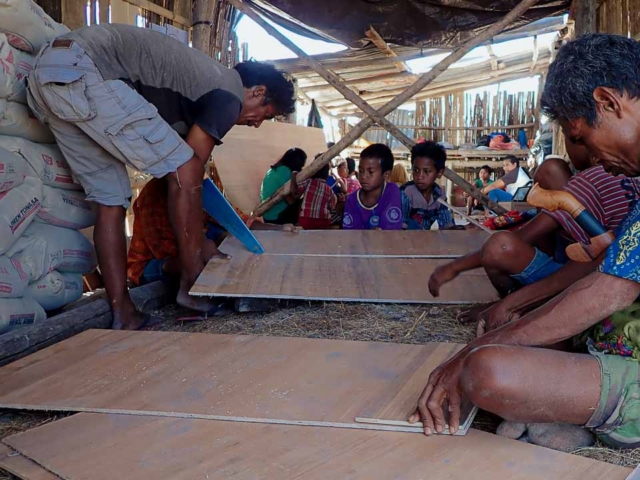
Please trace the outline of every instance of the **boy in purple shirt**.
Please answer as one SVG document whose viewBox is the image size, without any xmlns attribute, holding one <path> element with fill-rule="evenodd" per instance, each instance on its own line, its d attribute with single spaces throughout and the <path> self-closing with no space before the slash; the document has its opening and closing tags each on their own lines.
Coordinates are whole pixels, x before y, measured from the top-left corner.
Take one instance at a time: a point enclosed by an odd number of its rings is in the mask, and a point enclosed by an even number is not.
<svg viewBox="0 0 640 480">
<path fill-rule="evenodd" d="M 352 193 L 347 197 L 343 222 L 343 229 L 364 230 L 402 230 L 402 207 L 401 194 L 397 185 L 388 181 L 394 162 L 393 154 L 388 146 L 381 144 L 372 144 L 363 150 L 360 155 L 359 170 L 359 180 L 361 184 L 361 189 Z"/>
</svg>

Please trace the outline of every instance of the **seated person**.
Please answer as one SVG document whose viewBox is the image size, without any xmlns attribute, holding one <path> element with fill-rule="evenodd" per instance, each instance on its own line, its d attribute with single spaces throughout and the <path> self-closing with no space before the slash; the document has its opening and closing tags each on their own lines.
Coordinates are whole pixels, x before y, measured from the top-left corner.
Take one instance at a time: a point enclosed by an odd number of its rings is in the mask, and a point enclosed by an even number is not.
<svg viewBox="0 0 640 480">
<path fill-rule="evenodd" d="M 512 201 L 514 195 L 518 188 L 525 186 L 532 180 L 520 166 L 520 160 L 516 157 L 511 155 L 504 158 L 503 163 L 503 168 L 506 174 L 494 182 L 482 188 L 482 193 L 489 196 L 487 197 L 496 202 L 507 202 Z"/>
<path fill-rule="evenodd" d="M 356 191 L 361 188 L 360 182 L 358 180 L 355 176 L 355 172 L 356 166 L 355 160 L 350 157 L 346 159 L 341 159 L 337 164 L 337 172 L 339 177 L 346 186 L 346 195 L 350 194 Z"/>
<path fill-rule="evenodd" d="M 408 182 L 408 177 L 406 169 L 403 164 L 395 164 L 392 170 L 391 175 L 388 182 L 394 183 L 399 186 L 403 185 Z"/>
<path fill-rule="evenodd" d="M 480 168 L 479 177 L 474 182 L 474 186 L 480 190 L 495 182 L 491 178 L 493 171 L 489 165 L 485 165 Z M 465 192 L 464 196 L 467 200 L 467 215 L 472 215 L 473 207 L 477 205 L 477 200 L 476 200 Z"/>
<path fill-rule="evenodd" d="M 133 231 L 127 259 L 127 277 L 133 284 L 140 285 L 160 280 L 166 281 L 179 280 L 180 272 L 180 264 L 178 256 L 177 243 L 169 218 L 167 197 L 168 193 L 168 186 L 165 178 L 153 178 L 144 187 L 133 205 L 134 218 Z M 226 233 L 220 226 L 211 221 L 211 217 L 203 211 L 203 248 L 212 255 L 222 255 L 217 249 L 217 245 L 221 240 L 221 234 Z M 285 229 L 285 227 L 265 224 L 246 215 L 236 209 L 241 218 L 253 229 Z"/>
<path fill-rule="evenodd" d="M 429 288 L 434 297 L 438 295 L 441 287 L 461 273 L 476 268 L 483 267 L 500 295 L 505 298 L 480 314 L 481 329 L 492 329 L 527 311 L 563 291 L 569 286 L 595 270 L 598 261 L 586 263 L 569 261 L 565 258 L 554 259 L 539 248 L 543 241 L 562 229 L 575 241 L 588 243 L 590 238 L 568 213 L 563 211 L 549 212 L 544 210 L 517 231 L 496 233 L 490 237 L 478 251 L 459 258 L 436 269 L 429 280 Z M 612 177 L 600 166 L 590 167 L 572 178 L 567 163 L 559 159 L 549 159 L 542 163 L 536 173 L 536 180 L 552 179 L 556 184 L 540 185 L 544 188 L 549 186 L 557 187 L 563 182 L 567 182 L 563 189 L 571 194 L 594 215 L 597 220 L 608 229 L 613 230 L 620 224 L 639 195 L 640 183 L 623 176 Z M 585 150 L 569 146 L 573 165 L 579 170 L 590 159 Z M 472 311 L 469 320 L 473 320 L 477 311 Z"/>
<path fill-rule="evenodd" d="M 415 145 L 411 151 L 412 173 L 413 181 L 404 184 L 400 189 L 402 196 L 403 228 L 410 230 L 429 230 L 436 221 L 439 229 L 452 229 L 455 225 L 450 210 L 437 200 L 444 195 L 436 180 L 442 177 L 445 168 L 446 154 L 444 147 L 434 142 L 427 141 Z"/>
<path fill-rule="evenodd" d="M 281 159 L 272 166 L 265 176 L 262 183 L 260 194 L 261 201 L 265 201 L 290 180 L 292 171 L 300 172 L 305 164 L 307 159 L 307 155 L 302 149 L 296 148 L 291 148 L 285 153 Z M 296 224 L 298 220 L 299 201 L 295 196 L 290 194 L 266 212 L 263 217 L 266 222 L 277 224 Z"/>
<path fill-rule="evenodd" d="M 388 146 L 381 144 L 371 144 L 361 152 L 359 166 L 359 180 L 361 184 L 361 189 L 352 193 L 347 197 L 343 222 L 343 229 L 364 230 L 402 230 L 401 194 L 397 185 L 388 181 L 394 162 L 394 157 Z"/>
<path fill-rule="evenodd" d="M 337 197 L 327 183 L 326 180 L 329 175 L 330 165 L 328 164 L 321 169 L 311 178 L 299 183 L 297 181 L 297 176 L 298 172 L 292 172 L 291 177 L 291 190 L 296 195 L 302 195 L 302 201 L 299 216 L 299 225 L 306 230 L 310 230 L 327 229 L 331 227 L 332 214 L 337 202 Z"/>
</svg>

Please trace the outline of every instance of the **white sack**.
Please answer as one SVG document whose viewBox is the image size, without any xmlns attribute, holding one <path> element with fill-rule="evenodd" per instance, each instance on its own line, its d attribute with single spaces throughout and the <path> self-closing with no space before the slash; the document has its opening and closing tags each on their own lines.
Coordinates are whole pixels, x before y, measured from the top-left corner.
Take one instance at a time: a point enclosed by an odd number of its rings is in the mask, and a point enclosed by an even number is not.
<svg viewBox="0 0 640 480">
<path fill-rule="evenodd" d="M 31 282 L 39 279 L 53 270 L 64 272 L 86 274 L 94 270 L 97 264 L 96 254 L 93 246 L 85 236 L 74 230 L 37 222 L 31 224 L 22 237 L 17 240 L 11 249 L 7 251 L 6 255 L 21 262 L 24 269 L 30 272 Z"/>
<path fill-rule="evenodd" d="M 82 275 L 73 273 L 61 273 L 54 270 L 37 281 L 29 285 L 24 297 L 33 299 L 41 305 L 44 309 L 48 311 L 56 309 L 81 298 L 83 291 L 83 282 Z"/>
<path fill-rule="evenodd" d="M 12 101 L 27 105 L 26 84 L 26 78 L 30 73 L 35 63 L 35 57 L 12 47 L 4 34 L 0 33 L 0 97 Z"/>
<path fill-rule="evenodd" d="M 23 138 L 6 136 L 0 135 L 0 146 L 20 156 L 26 161 L 33 171 L 33 175 L 41 179 L 44 184 L 52 187 L 70 190 L 82 190 L 81 186 L 75 182 L 70 169 L 58 146 L 54 144 L 49 145 L 31 142 Z"/>
<path fill-rule="evenodd" d="M 29 282 L 29 273 L 24 270 L 21 264 L 18 260 L 11 259 L 6 256 L 0 256 L 0 298 L 15 298 L 22 297 L 24 294 Z"/>
<path fill-rule="evenodd" d="M 42 182 L 36 178 L 28 177 L 24 179 L 23 184 L 6 192 L 0 193 L 0 254 L 5 253 L 17 241 L 30 225 L 41 207 L 43 194 L 42 189 Z"/>
<path fill-rule="evenodd" d="M 4 135 L 21 137 L 34 142 L 49 144 L 54 143 L 55 139 L 50 129 L 38 120 L 27 106 L 14 102 L 8 102 L 4 99 L 0 99 L 0 135 Z"/>
<path fill-rule="evenodd" d="M 0 30 L 6 34 L 12 46 L 21 50 L 31 53 L 37 53 L 45 43 L 70 30 L 63 25 L 59 24 L 46 14 L 40 6 L 30 0 L 0 0 Z"/>
<path fill-rule="evenodd" d="M 20 185 L 24 182 L 24 179 L 31 170 L 25 160 L 13 153 L 1 147 L 0 148 L 0 193 L 7 191 Z"/>
<path fill-rule="evenodd" d="M 0 298 L 0 334 L 5 333 L 11 330 L 29 325 L 46 320 L 46 313 L 40 305 L 32 299 L 24 298 L 8 299 Z"/>
<path fill-rule="evenodd" d="M 78 230 L 94 225 L 97 217 L 97 206 L 95 203 L 86 201 L 86 196 L 84 192 L 58 189 L 48 186 L 44 186 L 42 208 L 38 211 L 38 220 L 57 226 Z"/>
</svg>

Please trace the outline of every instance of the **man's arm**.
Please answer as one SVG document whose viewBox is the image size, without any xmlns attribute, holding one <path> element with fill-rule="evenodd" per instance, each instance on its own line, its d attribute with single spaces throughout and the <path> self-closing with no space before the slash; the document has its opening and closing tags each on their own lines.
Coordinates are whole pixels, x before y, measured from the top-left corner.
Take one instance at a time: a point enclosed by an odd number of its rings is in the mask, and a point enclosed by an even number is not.
<svg viewBox="0 0 640 480">
<path fill-rule="evenodd" d="M 213 149 L 216 144 L 216 140 L 196 124 L 192 126 L 187 135 L 186 142 L 194 151 L 196 156 L 202 161 L 203 165 L 209 160 Z"/>
<path fill-rule="evenodd" d="M 488 185 L 481 190 L 482 193 L 486 195 L 488 193 L 493 190 L 498 189 L 503 189 L 507 186 L 506 185 L 502 179 L 499 179 L 494 182 Z"/>
</svg>

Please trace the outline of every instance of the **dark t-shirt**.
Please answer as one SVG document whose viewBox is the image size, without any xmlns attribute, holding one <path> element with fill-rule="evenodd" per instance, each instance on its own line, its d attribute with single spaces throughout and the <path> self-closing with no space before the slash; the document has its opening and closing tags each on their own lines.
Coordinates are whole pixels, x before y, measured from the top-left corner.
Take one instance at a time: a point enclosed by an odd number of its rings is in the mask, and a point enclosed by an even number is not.
<svg viewBox="0 0 640 480">
<path fill-rule="evenodd" d="M 505 186 L 507 186 L 516 182 L 518 178 L 518 175 L 520 167 L 518 167 L 508 172 L 503 176 L 500 179 L 504 182 Z"/>
<path fill-rule="evenodd" d="M 159 32 L 127 25 L 103 24 L 78 29 L 61 37 L 73 39 L 85 50 L 94 62 L 105 80 L 122 80 L 137 90 L 147 101 L 155 106 L 162 118 L 184 137 L 195 123 L 220 143 L 224 136 L 232 127 L 240 115 L 244 93 L 241 79 L 237 71 L 225 67 L 203 53 Z"/>
</svg>

